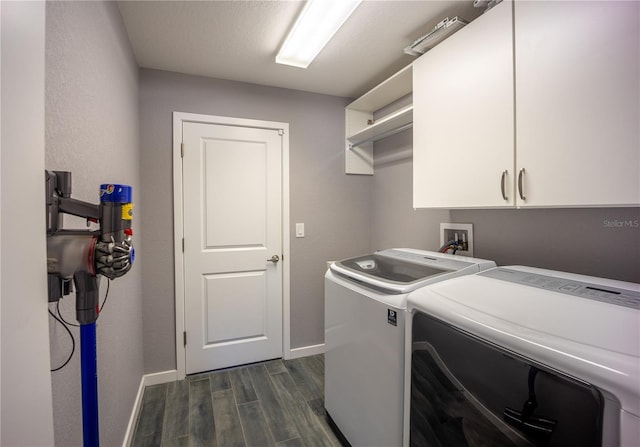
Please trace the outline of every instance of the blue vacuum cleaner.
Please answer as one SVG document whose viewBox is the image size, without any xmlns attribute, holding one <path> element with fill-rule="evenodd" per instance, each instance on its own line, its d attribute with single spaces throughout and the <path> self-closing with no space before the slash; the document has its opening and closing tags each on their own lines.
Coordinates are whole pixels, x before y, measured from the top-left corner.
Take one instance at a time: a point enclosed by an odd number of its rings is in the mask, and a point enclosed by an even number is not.
<svg viewBox="0 0 640 447">
<path fill-rule="evenodd" d="M 96 205 L 71 198 L 71 173 L 63 171 L 46 171 L 47 217 L 47 257 L 49 302 L 55 302 L 72 292 L 72 281 L 76 291 L 76 319 L 80 325 L 83 443 L 84 447 L 99 447 L 98 390 L 96 336 L 96 323 L 100 311 L 98 274 L 113 279 L 123 276 L 131 269 L 135 256 L 132 240 L 132 188 L 126 185 L 104 184 L 100 186 L 100 203 Z M 99 223 L 99 230 L 66 230 L 61 228 L 64 213 L 86 218 L 88 222 Z"/>
</svg>

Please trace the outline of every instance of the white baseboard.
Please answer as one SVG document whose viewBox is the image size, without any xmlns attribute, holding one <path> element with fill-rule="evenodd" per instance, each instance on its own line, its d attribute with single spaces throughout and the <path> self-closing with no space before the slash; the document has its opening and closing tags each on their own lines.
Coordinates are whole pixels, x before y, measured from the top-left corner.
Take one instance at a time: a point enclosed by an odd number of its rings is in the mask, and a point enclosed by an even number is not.
<svg viewBox="0 0 640 447">
<path fill-rule="evenodd" d="M 178 380 L 177 370 L 171 370 L 167 371 L 150 374 L 144 375 L 144 385 L 147 386 L 155 385 L 159 384 L 166 383 Z"/>
<path fill-rule="evenodd" d="M 289 351 L 289 355 L 284 358 L 286 359 L 292 359 L 304 357 L 319 354 L 325 353 L 325 343 L 320 344 L 302 347 L 292 349 Z"/>
<path fill-rule="evenodd" d="M 123 442 L 123 447 L 128 447 L 132 445 L 135 427 L 139 413 L 141 409 L 144 390 L 146 386 L 161 384 L 177 380 L 177 369 L 168 371 L 150 374 L 142 376 L 141 380 L 132 411 Z"/>
<path fill-rule="evenodd" d="M 136 397 L 123 442 L 123 447 L 128 447 L 132 445 L 135 427 L 140 408 L 142 404 L 142 399 L 144 391 L 144 386 L 145 376 L 142 376 Z"/>
</svg>

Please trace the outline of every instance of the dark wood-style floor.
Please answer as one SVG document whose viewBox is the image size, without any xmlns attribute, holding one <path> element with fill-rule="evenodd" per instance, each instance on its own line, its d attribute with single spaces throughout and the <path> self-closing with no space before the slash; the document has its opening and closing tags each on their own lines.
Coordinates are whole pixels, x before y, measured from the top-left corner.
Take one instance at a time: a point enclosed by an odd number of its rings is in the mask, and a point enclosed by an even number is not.
<svg viewBox="0 0 640 447">
<path fill-rule="evenodd" d="M 184 380 L 146 387 L 134 435 L 133 446 L 188 446 L 192 447 L 209 446 L 225 447 L 238 446 L 275 446 L 282 447 L 305 446 L 330 446 L 339 447 L 343 445 L 330 428 L 324 408 L 324 355 L 318 355 L 286 361 L 278 360 L 190 376 Z"/>
</svg>

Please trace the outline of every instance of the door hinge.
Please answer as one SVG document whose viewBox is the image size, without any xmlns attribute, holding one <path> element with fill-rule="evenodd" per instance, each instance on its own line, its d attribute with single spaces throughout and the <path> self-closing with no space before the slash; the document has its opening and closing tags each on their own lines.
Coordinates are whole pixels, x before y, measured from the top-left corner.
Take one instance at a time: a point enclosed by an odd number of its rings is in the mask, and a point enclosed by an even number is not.
<svg viewBox="0 0 640 447">
<path fill-rule="evenodd" d="M 181 143 L 181 158 L 185 157 L 184 156 L 184 143 Z"/>
<path fill-rule="evenodd" d="M 184 254 L 185 246 L 185 241 L 183 237 L 182 239 L 182 251 Z"/>
<path fill-rule="evenodd" d="M 187 333 L 185 330 L 183 333 L 183 341 L 185 347 L 187 344 Z"/>
</svg>

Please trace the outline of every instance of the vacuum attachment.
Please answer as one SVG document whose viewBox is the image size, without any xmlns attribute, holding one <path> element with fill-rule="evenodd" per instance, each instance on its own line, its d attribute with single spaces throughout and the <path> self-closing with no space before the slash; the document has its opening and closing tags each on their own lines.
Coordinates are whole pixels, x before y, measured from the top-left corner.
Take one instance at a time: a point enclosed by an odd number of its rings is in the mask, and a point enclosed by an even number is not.
<svg viewBox="0 0 640 447">
<path fill-rule="evenodd" d="M 557 421 L 541 416 L 533 414 L 538 405 L 535 392 L 535 380 L 539 370 L 531 365 L 528 375 L 528 382 L 529 396 L 520 411 L 507 407 L 503 413 L 503 417 L 506 422 L 523 432 L 533 437 L 540 439 L 545 439 L 551 436 L 557 424 Z"/>
</svg>

